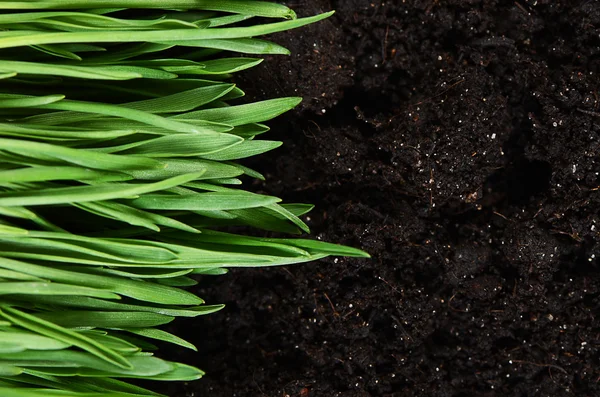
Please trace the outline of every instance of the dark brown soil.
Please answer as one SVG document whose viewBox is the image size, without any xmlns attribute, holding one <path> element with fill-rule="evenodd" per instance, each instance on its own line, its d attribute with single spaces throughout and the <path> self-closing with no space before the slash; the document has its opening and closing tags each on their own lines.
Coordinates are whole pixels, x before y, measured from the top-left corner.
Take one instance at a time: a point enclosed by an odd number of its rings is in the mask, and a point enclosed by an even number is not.
<svg viewBox="0 0 600 397">
<path fill-rule="evenodd" d="M 172 385 L 172 396 L 249 397 L 486 396 L 600 396 L 600 212 L 600 105 L 598 96 L 600 67 L 600 3 L 592 0 L 562 1 L 313 0 L 289 2 L 301 16 L 336 9 L 336 15 L 324 23 L 274 37 L 293 51 L 293 57 L 272 58 L 246 75 L 240 85 L 254 97 L 303 96 L 307 99 L 299 109 L 274 123 L 270 139 L 282 139 L 286 146 L 252 164 L 266 174 L 267 182 L 254 187 L 293 202 L 312 202 L 318 206 L 308 221 L 317 238 L 364 248 L 374 256 L 372 260 L 331 259 L 287 268 L 234 270 L 227 276 L 203 281 L 196 291 L 210 303 L 227 303 L 224 311 L 195 321 L 178 321 L 177 332 L 200 346 L 200 353 L 172 353 L 208 371 L 207 378 L 194 384 Z"/>
</svg>

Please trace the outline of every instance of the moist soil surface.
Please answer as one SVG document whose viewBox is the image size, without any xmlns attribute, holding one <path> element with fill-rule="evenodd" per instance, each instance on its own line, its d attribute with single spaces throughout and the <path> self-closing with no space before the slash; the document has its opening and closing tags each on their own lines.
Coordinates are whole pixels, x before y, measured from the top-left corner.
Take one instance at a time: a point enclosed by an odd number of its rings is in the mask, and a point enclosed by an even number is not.
<svg viewBox="0 0 600 397">
<path fill-rule="evenodd" d="M 227 303 L 224 311 L 193 321 L 178 321 L 172 330 L 198 345 L 200 353 L 171 350 L 169 356 L 201 367 L 209 373 L 201 382 L 168 385 L 171 396 L 251 397 L 482 396 L 600 396 L 600 211 L 600 106 L 598 94 L 600 67 L 600 4 L 595 1 L 521 0 L 517 1 L 315 0 L 289 3 L 302 17 L 335 9 L 334 17 L 311 27 L 276 35 L 271 38 L 291 49 L 292 57 L 273 57 L 237 79 L 252 100 L 288 95 L 306 97 L 298 109 L 270 123 L 268 138 L 282 140 L 285 146 L 248 164 L 266 174 L 267 182 L 249 182 L 254 190 L 280 196 L 287 202 L 311 202 L 317 207 L 306 219 L 316 238 L 362 248 L 373 254 L 370 260 L 341 258 L 288 267 L 232 270 L 229 275 L 202 280 L 194 291 L 211 303 Z"/>
</svg>

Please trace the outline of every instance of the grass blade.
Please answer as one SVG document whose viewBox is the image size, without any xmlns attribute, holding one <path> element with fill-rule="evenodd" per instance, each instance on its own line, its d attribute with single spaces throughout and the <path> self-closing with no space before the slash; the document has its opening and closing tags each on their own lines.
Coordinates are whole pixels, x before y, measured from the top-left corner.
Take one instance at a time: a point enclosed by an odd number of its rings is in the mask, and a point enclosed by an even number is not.
<svg viewBox="0 0 600 397">
<path fill-rule="evenodd" d="M 121 355 L 86 337 L 80 334 L 34 316 L 10 307 L 4 305 L 0 305 L 0 317 L 1 317 L 23 328 L 44 336 L 78 347 L 103 360 L 122 369 L 132 368 L 132 364 Z"/>
</svg>

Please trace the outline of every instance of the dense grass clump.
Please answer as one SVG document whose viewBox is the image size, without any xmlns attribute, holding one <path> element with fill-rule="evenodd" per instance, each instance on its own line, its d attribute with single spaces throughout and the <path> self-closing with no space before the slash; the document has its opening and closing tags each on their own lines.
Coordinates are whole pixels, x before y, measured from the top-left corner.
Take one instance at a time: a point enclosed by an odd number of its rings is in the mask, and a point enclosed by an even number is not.
<svg viewBox="0 0 600 397">
<path fill-rule="evenodd" d="M 218 311 L 221 305 L 205 305 L 202 299 L 184 289 L 197 283 L 192 276 L 225 274 L 226 268 L 282 265 L 310 261 L 330 255 L 365 256 L 363 251 L 313 240 L 257 237 L 230 233 L 231 228 L 297 234 L 310 231 L 300 217 L 313 208 L 306 204 L 283 204 L 276 198 L 239 189 L 241 175 L 263 179 L 261 174 L 238 163 L 240 159 L 265 153 L 281 143 L 257 138 L 269 130 L 263 123 L 297 106 L 298 97 L 239 104 L 244 92 L 229 81 L 231 74 L 257 65 L 262 61 L 247 54 L 288 54 L 286 48 L 254 37 L 294 28 L 325 19 L 330 13 L 299 20 L 289 8 L 274 3 L 232 0 L 28 0 L 0 2 L 0 397 L 75 396 L 131 397 L 157 395 L 120 379 L 173 380 L 196 380 L 204 374 L 200 369 L 154 357 L 152 339 L 195 349 L 192 344 L 158 328 L 178 317 L 193 317 Z M 273 24 L 265 18 L 286 19 Z"/>
</svg>

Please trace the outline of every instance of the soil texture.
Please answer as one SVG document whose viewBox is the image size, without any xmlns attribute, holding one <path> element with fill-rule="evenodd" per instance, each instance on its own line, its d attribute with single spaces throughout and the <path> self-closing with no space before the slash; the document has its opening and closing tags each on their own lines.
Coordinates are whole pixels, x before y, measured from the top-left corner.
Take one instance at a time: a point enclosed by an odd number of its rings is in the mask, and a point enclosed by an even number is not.
<svg viewBox="0 0 600 397">
<path fill-rule="evenodd" d="M 336 259 L 283 268 L 233 270 L 226 276 L 202 280 L 195 291 L 210 303 L 227 303 L 224 311 L 193 321 L 177 321 L 175 332 L 197 344 L 201 353 L 174 351 L 169 354 L 206 370 L 209 374 L 199 382 L 168 386 L 173 397 L 201 397 L 536 396 L 600 396 L 600 156 L 600 3 L 596 1 L 520 0 L 516 1 L 434 0 L 315 0 L 288 2 L 302 17 L 334 9 L 337 14 L 323 23 L 272 37 L 292 50 L 292 57 L 273 57 L 237 79 L 252 99 L 294 95 L 306 97 L 304 103 L 295 111 L 271 123 L 270 139 L 284 140 L 284 147 L 249 164 L 266 174 L 267 182 L 254 182 L 254 190 L 281 196 L 286 202 L 311 202 L 317 207 L 306 219 L 316 238 L 356 246 L 372 253 L 372 260 Z"/>
</svg>

